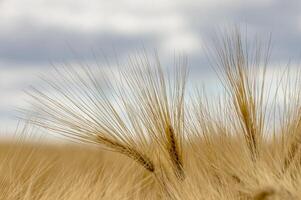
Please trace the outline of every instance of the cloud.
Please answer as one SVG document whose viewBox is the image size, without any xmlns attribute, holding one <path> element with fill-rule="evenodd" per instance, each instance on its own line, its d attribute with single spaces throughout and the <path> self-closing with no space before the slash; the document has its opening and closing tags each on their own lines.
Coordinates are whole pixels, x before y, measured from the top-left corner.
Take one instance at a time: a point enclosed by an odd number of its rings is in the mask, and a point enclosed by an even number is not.
<svg viewBox="0 0 301 200">
<path fill-rule="evenodd" d="M 131 51 L 140 44 L 140 45 L 144 44 L 148 45 L 151 44 L 155 45 L 157 42 L 157 38 L 148 35 L 138 36 L 129 36 L 116 33 L 103 32 L 97 33 L 92 33 L 74 32 L 70 30 L 65 30 L 55 29 L 52 27 L 36 27 L 28 25 L 28 26 L 18 30 L 9 31 L 0 33 L 0 60 L 22 63 L 34 63 L 55 61 L 54 62 L 66 60 L 83 58 L 88 59 L 88 58 L 93 59 L 93 50 L 101 50 L 106 51 L 117 47 L 119 53 L 123 54 Z"/>
<path fill-rule="evenodd" d="M 0 59 L 21 62 L 48 62 L 48 60 L 71 59 L 70 49 L 66 48 L 66 43 L 76 50 L 79 56 L 85 57 L 91 55 L 90 48 L 100 48 L 106 51 L 110 46 L 115 46 L 119 53 L 131 52 L 133 48 L 141 47 L 142 45 L 147 48 L 154 48 L 173 51 L 174 50 L 184 51 L 188 53 L 195 51 L 200 44 L 199 38 L 187 24 L 186 17 L 179 12 L 179 2 L 162 1 L 146 2 L 127 0 L 129 1 L 71 1 L 67 0 L 57 1 L 39 1 L 27 0 L 21 1 L 11 0 L 1 2 L 0 7 L 0 18 L 5 20 L 0 20 L 0 25 L 2 28 L 0 35 Z"/>
<path fill-rule="evenodd" d="M 0 3 L 0 25 L 2 29 L 0 36 L 0 59 L 13 62 L 44 62 L 74 59 L 69 46 L 76 51 L 78 56 L 93 60 L 91 49 L 100 49 L 104 51 L 113 47 L 118 50 L 120 54 L 130 53 L 136 48 L 143 46 L 150 49 L 156 48 L 164 51 L 182 51 L 192 56 L 199 56 L 203 44 L 202 40 L 208 40 L 207 35 L 211 35 L 214 30 L 220 26 L 238 24 L 247 26 L 250 32 L 263 33 L 272 33 L 274 43 L 277 48 L 274 59 L 280 61 L 299 55 L 301 41 L 300 36 L 300 16 L 299 11 L 300 1 L 296 0 L 284 1 L 277 0 L 253 1 L 249 0 L 242 3 L 238 0 L 208 1 L 198 1 L 194 0 L 184 1 L 177 0 L 172 2 L 165 0 L 148 2 L 135 0 L 117 1 L 119 0 L 105 1 L 94 0 L 88 1 L 78 0 L 42 1 L 26 0 L 22 1 L 14 0 L 5 0 Z"/>
<path fill-rule="evenodd" d="M 227 27 L 235 25 L 239 25 L 243 27 L 247 27 L 250 36 L 256 34 L 265 40 L 271 32 L 272 40 L 273 52 L 272 62 L 287 62 L 289 58 L 300 59 L 301 48 L 301 31 L 300 27 L 301 15 L 300 11 L 301 1 L 295 0 L 284 1 L 278 0 L 269 0 L 267 1 L 249 1 L 241 3 L 232 4 L 228 4 L 224 7 L 212 7 L 207 11 L 201 12 L 198 10 L 204 10 L 200 7 L 189 7 L 183 11 L 189 19 L 186 21 L 190 22 L 190 27 L 195 27 L 195 32 L 199 32 L 203 39 L 208 39 L 208 35 L 210 36 L 215 29 L 220 27 Z"/>
</svg>

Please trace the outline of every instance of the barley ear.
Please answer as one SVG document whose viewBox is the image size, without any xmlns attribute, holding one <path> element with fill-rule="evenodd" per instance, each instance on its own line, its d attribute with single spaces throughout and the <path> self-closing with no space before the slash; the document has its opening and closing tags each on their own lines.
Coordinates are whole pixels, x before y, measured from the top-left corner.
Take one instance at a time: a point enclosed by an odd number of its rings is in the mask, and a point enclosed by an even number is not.
<svg viewBox="0 0 301 200">
<path fill-rule="evenodd" d="M 177 177 L 181 180 L 182 180 L 186 177 L 185 176 L 183 168 L 183 161 L 182 156 L 179 149 L 179 143 L 175 135 L 173 127 L 170 125 L 166 127 L 166 128 L 167 144 L 167 149 L 173 165 L 174 167 L 175 173 Z"/>
<path fill-rule="evenodd" d="M 143 166 L 144 168 L 150 172 L 154 172 L 155 170 L 155 168 L 153 162 L 147 156 L 135 149 L 130 147 L 126 147 L 126 146 L 118 142 L 111 140 L 100 135 L 97 135 L 97 141 L 111 149 L 112 149 L 134 160 L 139 164 Z"/>
</svg>

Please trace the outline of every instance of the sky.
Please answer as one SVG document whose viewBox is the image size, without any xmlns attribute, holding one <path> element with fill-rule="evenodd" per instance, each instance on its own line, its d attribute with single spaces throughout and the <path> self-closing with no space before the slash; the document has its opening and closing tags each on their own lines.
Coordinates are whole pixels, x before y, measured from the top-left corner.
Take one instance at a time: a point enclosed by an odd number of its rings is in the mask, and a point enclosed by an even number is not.
<svg viewBox="0 0 301 200">
<path fill-rule="evenodd" d="M 35 86 L 41 83 L 40 74 L 47 75 L 53 65 L 59 65 L 67 62 L 73 64 L 84 63 L 91 65 L 99 62 L 101 66 L 106 64 L 105 57 L 113 59 L 116 53 L 119 58 L 124 58 L 142 49 L 158 52 L 163 63 L 170 64 L 177 53 L 186 55 L 189 61 L 189 66 L 193 72 L 191 76 L 195 80 L 215 80 L 214 75 L 210 72 L 204 49 L 213 32 L 221 28 L 239 25 L 247 28 L 248 33 L 262 35 L 265 39 L 270 33 L 272 37 L 272 55 L 270 64 L 274 69 L 289 62 L 289 60 L 300 60 L 301 46 L 301 1 L 297 0 L 192 0 L 153 0 L 149 1 L 135 0 L 8 0 L 0 0 L 0 7 L 0 100 L 0 131 L 13 130 L 17 122 L 18 113 L 15 108 L 26 107 L 27 97 L 25 93 L 31 85 Z"/>
</svg>

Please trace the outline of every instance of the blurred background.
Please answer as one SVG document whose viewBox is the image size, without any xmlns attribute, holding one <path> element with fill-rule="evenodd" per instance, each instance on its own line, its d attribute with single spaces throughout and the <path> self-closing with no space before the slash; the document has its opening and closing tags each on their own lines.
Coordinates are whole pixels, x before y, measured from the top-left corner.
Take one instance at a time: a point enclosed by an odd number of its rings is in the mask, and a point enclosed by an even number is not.
<svg viewBox="0 0 301 200">
<path fill-rule="evenodd" d="M 38 75 L 45 74 L 55 65 L 68 64 L 75 65 L 82 63 L 89 65 L 106 65 L 107 60 L 114 60 L 117 55 L 120 60 L 142 49 L 157 51 L 164 65 L 172 65 L 174 56 L 178 54 L 185 54 L 189 60 L 190 74 L 190 81 L 202 81 L 209 86 L 211 90 L 215 90 L 217 79 L 209 65 L 204 50 L 213 33 L 221 28 L 236 25 L 247 27 L 247 33 L 263 35 L 265 39 L 272 33 L 272 56 L 270 60 L 270 71 L 277 70 L 278 66 L 285 65 L 291 60 L 299 61 L 301 46 L 301 1 L 297 0 L 191 0 L 154 0 L 150 1 L 134 0 L 12 0 L 0 0 L 0 9 L 0 128 L 1 132 L 12 132 L 16 126 L 18 113 L 15 109 L 19 107 L 27 107 L 25 91 L 32 85 L 34 86 L 42 83 Z M 297 67 L 298 63 L 289 63 Z"/>
</svg>

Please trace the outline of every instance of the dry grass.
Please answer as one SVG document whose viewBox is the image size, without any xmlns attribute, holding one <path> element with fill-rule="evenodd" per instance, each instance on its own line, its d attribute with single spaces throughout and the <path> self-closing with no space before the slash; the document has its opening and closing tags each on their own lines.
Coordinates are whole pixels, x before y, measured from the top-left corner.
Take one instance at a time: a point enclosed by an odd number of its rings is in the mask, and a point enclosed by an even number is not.
<svg viewBox="0 0 301 200">
<path fill-rule="evenodd" d="M 208 200 L 233 199 L 249 200 L 278 199 L 300 199 L 301 167 L 300 137 L 301 115 L 300 81 L 299 73 L 292 75 L 287 69 L 280 78 L 274 92 L 270 91 L 270 84 L 266 82 L 266 69 L 269 56 L 269 44 L 263 46 L 256 42 L 252 45 L 236 30 L 216 39 L 216 45 L 208 52 L 213 53 L 211 62 L 226 91 L 220 99 L 212 102 L 201 90 L 189 96 L 186 92 L 187 62 L 185 58 L 178 58 L 176 67 L 172 74 L 167 74 L 156 55 L 152 61 L 145 54 L 129 58 L 129 63 L 115 75 L 100 69 L 101 80 L 97 72 L 88 68 L 74 69 L 58 69 L 52 77 L 60 77 L 55 81 L 46 81 L 46 88 L 34 88 L 30 93 L 34 110 L 30 122 L 77 142 L 90 145 L 47 145 L 27 144 L 23 142 L 3 145 L 0 155 L 0 164 L 1 199 L 153 199 L 204 199 Z"/>
</svg>

